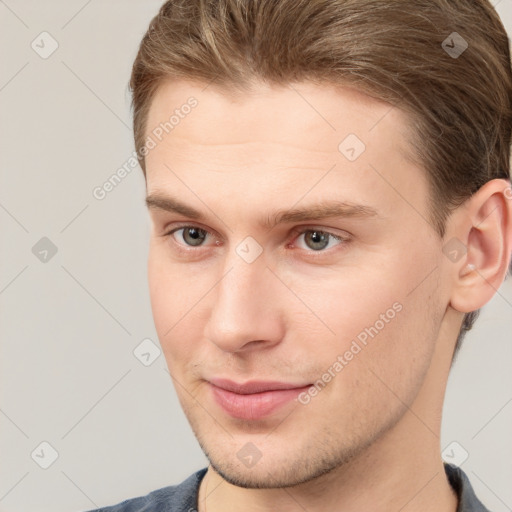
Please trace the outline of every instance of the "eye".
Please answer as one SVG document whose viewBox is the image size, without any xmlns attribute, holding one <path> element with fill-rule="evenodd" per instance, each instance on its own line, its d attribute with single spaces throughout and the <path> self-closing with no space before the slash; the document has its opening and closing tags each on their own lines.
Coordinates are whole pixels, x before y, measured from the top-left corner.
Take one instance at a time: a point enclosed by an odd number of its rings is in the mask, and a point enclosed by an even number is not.
<svg viewBox="0 0 512 512">
<path fill-rule="evenodd" d="M 306 250 L 310 249 L 316 252 L 339 245 L 344 241 L 343 237 L 324 231 L 316 229 L 310 229 L 306 230 L 302 230 L 296 240 L 303 238 L 306 247 L 298 247 Z M 330 244 L 333 240 L 336 243 Z"/>
<path fill-rule="evenodd" d="M 313 228 L 305 229 L 302 227 L 297 229 L 291 234 L 295 236 L 295 243 L 303 238 L 303 242 L 296 245 L 299 249 L 304 250 L 312 255 L 312 253 L 317 253 L 326 252 L 326 250 L 349 241 L 347 237 L 339 235 L 320 229 Z M 205 229 L 192 225 L 181 225 L 164 234 L 165 237 L 172 237 L 178 247 L 185 251 L 189 251 L 203 246 L 206 239 L 210 236 L 215 237 L 213 233 Z M 220 244 L 217 241 L 215 245 Z"/>
<path fill-rule="evenodd" d="M 183 226 L 173 230 L 168 233 L 169 237 L 171 234 L 176 240 L 178 235 L 185 244 L 183 245 L 188 245 L 192 247 L 196 247 L 201 246 L 202 243 L 210 233 L 206 230 L 199 228 L 195 226 Z M 182 243 L 178 239 L 177 242 Z M 182 232 L 181 235 L 177 233 Z"/>
</svg>

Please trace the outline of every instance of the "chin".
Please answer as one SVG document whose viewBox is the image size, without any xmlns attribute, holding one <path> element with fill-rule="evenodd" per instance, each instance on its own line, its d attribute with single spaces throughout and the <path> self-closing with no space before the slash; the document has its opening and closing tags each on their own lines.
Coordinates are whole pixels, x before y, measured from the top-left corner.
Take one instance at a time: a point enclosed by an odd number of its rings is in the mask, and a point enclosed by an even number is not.
<svg viewBox="0 0 512 512">
<path fill-rule="evenodd" d="M 238 487 L 250 489 L 265 489 L 288 488 L 296 486 L 313 481 L 329 473 L 339 466 L 335 466 L 328 468 L 317 468 L 315 472 L 311 472 L 314 468 L 307 470 L 303 470 L 301 474 L 287 467 L 280 468 L 278 472 L 273 472 L 262 467 L 256 472 L 255 468 L 235 467 L 225 467 L 225 465 L 218 466 L 210 461 L 213 469 L 227 482 Z"/>
<path fill-rule="evenodd" d="M 324 452 L 317 446 L 304 446 L 300 448 L 295 444 L 289 447 L 281 445 L 281 450 L 276 447 L 266 446 L 261 457 L 253 466 L 247 466 L 237 458 L 226 444 L 220 451 L 217 447 L 209 450 L 200 442 L 201 447 L 210 463 L 213 470 L 229 483 L 238 487 L 254 489 L 271 489 L 292 487 L 311 482 L 341 468 L 348 463 L 362 451 L 365 447 L 341 449 L 337 452 L 330 450 Z M 327 443 L 331 446 L 335 446 L 335 443 Z M 265 456 L 265 452 L 271 456 Z"/>
</svg>

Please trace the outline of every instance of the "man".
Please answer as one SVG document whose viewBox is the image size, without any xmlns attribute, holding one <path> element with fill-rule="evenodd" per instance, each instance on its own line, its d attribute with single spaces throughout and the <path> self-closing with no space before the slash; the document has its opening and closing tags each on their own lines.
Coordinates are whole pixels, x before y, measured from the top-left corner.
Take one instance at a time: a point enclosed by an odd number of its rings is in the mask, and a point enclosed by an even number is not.
<svg viewBox="0 0 512 512">
<path fill-rule="evenodd" d="M 151 301 L 156 328 L 181 405 L 210 464 L 183 482 L 101 510 L 108 511 L 361 511 L 485 511 L 462 470 L 443 463 L 440 453 L 441 411 L 452 360 L 481 307 L 491 299 L 506 276 L 512 250 L 512 190 L 510 186 L 510 148 L 512 125 L 512 76 L 507 34 L 489 1 L 277 0 L 175 0 L 164 3 L 141 43 L 132 73 L 135 142 L 145 176 L 152 227 L 148 267 Z"/>
</svg>

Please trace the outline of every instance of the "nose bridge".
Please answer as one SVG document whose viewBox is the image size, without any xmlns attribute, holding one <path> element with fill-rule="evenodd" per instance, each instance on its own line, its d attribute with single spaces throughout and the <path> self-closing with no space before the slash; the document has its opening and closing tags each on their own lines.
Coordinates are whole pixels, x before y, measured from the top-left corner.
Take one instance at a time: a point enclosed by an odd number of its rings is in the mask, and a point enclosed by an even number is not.
<svg viewBox="0 0 512 512">
<path fill-rule="evenodd" d="M 254 258 L 254 252 L 255 246 L 251 247 L 251 241 L 247 241 L 248 246 L 243 242 L 230 250 L 230 254 L 226 257 L 223 267 L 223 276 L 215 288 L 210 316 L 205 329 L 205 336 L 222 350 L 233 352 L 241 350 L 248 344 L 254 341 L 270 344 L 276 341 L 281 334 L 279 325 L 275 292 L 277 291 L 270 281 L 275 278 L 267 268 L 263 253 Z"/>
</svg>

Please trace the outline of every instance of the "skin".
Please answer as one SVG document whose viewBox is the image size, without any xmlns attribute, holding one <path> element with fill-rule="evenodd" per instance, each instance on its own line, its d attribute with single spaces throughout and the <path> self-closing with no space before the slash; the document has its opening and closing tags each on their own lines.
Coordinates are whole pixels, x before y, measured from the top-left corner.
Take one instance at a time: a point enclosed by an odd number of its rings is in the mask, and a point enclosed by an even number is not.
<svg viewBox="0 0 512 512">
<path fill-rule="evenodd" d="M 151 302 L 156 329 L 182 407 L 199 442 L 211 464 L 200 488 L 199 511 L 354 511 L 378 509 L 382 511 L 456 511 L 457 501 L 445 475 L 440 454 L 441 409 L 454 346 L 464 314 L 486 304 L 503 281 L 512 247 L 512 210 L 505 180 L 491 180 L 449 217 L 444 241 L 439 238 L 428 221 L 428 180 L 422 168 L 406 157 L 408 128 L 405 114 L 348 87 L 299 83 L 284 88 L 257 84 L 251 93 L 240 95 L 206 84 L 183 80 L 163 82 L 152 102 L 147 122 L 148 133 L 193 95 L 199 103 L 146 157 L 147 196 L 171 196 L 203 213 L 204 220 L 150 206 L 151 234 L 148 267 Z M 227 378 L 242 384 L 252 380 L 275 380 L 304 385 L 315 383 L 350 348 L 353 340 L 397 302 L 402 309 L 305 405 L 295 399 L 262 420 L 241 420 L 231 417 L 213 401 L 208 378 Z M 268 228 L 259 224 L 277 210 L 303 207 L 332 199 L 374 208 L 378 215 L 304 220 Z M 365 142 L 366 150 L 352 163 L 338 150 L 338 145 L 351 132 Z M 235 249 L 248 235 L 257 241 L 263 252 L 250 264 Z M 467 247 L 467 253 L 455 262 L 445 256 L 441 248 L 455 236 Z M 249 442 L 262 454 L 255 466 L 247 467 L 236 454 Z M 185 226 L 210 231 L 197 247 Z M 344 238 L 340 240 L 326 236 L 325 248 L 310 236 L 315 229 Z"/>
</svg>

